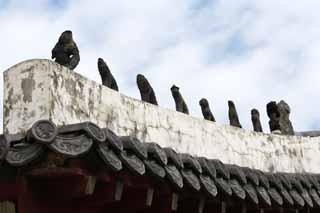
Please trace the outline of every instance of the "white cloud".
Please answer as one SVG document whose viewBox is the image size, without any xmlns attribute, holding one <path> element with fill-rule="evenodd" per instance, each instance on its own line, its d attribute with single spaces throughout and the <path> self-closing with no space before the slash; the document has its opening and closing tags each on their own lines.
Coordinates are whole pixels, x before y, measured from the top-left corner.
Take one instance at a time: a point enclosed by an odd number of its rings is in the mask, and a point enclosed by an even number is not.
<svg viewBox="0 0 320 213">
<path fill-rule="evenodd" d="M 297 130 L 305 130 L 313 128 L 320 128 L 320 114 L 316 110 L 320 108 L 319 93 L 320 89 L 318 68 L 320 64 L 320 15 L 318 11 L 320 1 L 316 0 L 303 1 L 275 0 L 254 1 L 248 0 L 215 0 L 209 1 L 187 0 L 148 0 L 133 1 L 127 0 L 90 1 L 80 0 L 60 1 L 58 6 L 54 4 L 55 0 L 29 1 L 12 0 L 0 4 L 0 60 L 0 69 L 3 70 L 23 60 L 33 58 L 50 58 L 51 50 L 63 30 L 71 29 L 80 49 L 81 61 L 76 70 L 91 79 L 100 81 L 96 63 L 98 57 L 106 58 L 118 82 L 121 92 L 130 96 L 139 97 L 138 91 L 135 85 L 135 77 L 137 73 L 144 73 L 155 89 L 160 105 L 174 109 L 174 105 L 170 92 L 170 87 L 174 83 L 180 87 L 193 115 L 201 116 L 198 100 L 207 96 L 218 122 L 227 123 L 227 100 L 234 100 L 242 123 L 245 128 L 251 129 L 250 108 L 259 108 L 264 129 L 268 130 L 268 119 L 265 112 L 265 104 L 271 100 L 285 99 L 292 108 L 292 123 Z"/>
</svg>

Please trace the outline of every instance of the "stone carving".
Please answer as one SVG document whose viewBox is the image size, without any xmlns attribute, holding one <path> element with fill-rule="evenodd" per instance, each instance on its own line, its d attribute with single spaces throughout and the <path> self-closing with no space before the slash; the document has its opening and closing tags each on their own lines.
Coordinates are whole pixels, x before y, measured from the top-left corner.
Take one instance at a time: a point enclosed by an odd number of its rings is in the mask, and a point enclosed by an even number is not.
<svg viewBox="0 0 320 213">
<path fill-rule="evenodd" d="M 228 113 L 229 117 L 230 125 L 233 126 L 237 127 L 242 128 L 241 124 L 240 124 L 238 116 L 235 105 L 233 102 L 234 101 L 229 100 L 228 103 L 229 111 Z"/>
<path fill-rule="evenodd" d="M 177 111 L 187 114 L 189 114 L 189 111 L 187 106 L 179 90 L 179 87 L 178 87 L 174 85 L 171 88 L 171 92 L 175 102 L 176 110 Z"/>
<path fill-rule="evenodd" d="M 142 74 L 138 74 L 136 79 L 137 85 L 139 89 L 141 97 L 141 100 L 155 105 L 158 105 L 156 97 L 153 89 L 147 79 Z"/>
<path fill-rule="evenodd" d="M 256 109 L 252 109 L 251 112 L 251 118 L 253 126 L 254 131 L 257 132 L 263 132 L 262 126 L 260 120 L 260 115 L 258 110 Z"/>
<path fill-rule="evenodd" d="M 267 114 L 270 120 L 269 119 L 269 124 L 270 132 L 279 133 L 281 133 L 280 124 L 280 113 L 277 105 L 275 101 L 272 101 L 267 104 Z"/>
<path fill-rule="evenodd" d="M 52 121 L 48 120 L 39 120 L 33 124 L 31 129 L 28 132 L 28 141 L 36 141 L 43 144 L 49 144 L 54 140 L 58 133 L 58 130 L 56 126 Z"/>
<path fill-rule="evenodd" d="M 280 115 L 280 119 L 279 121 L 281 133 L 285 135 L 294 135 L 294 130 L 291 122 L 289 118 L 291 110 L 289 106 L 285 101 L 281 100 L 277 105 Z"/>
<path fill-rule="evenodd" d="M 110 70 L 108 66 L 105 61 L 101 58 L 99 58 L 98 61 L 98 69 L 102 80 L 102 84 L 107 87 L 112 89 L 116 91 L 119 91 L 117 83 Z"/>
<path fill-rule="evenodd" d="M 207 100 L 208 99 L 202 98 L 199 102 L 199 104 L 201 107 L 202 112 L 204 119 L 209 120 L 215 122 L 215 119 L 210 109 L 209 104 Z"/>
<path fill-rule="evenodd" d="M 59 63 L 59 64 L 67 67 L 72 70 L 77 66 L 80 60 L 79 50 L 76 44 L 73 39 L 72 31 L 67 30 L 63 32 L 60 36 L 58 41 L 52 51 L 52 59 L 55 59 L 55 62 Z"/>
</svg>

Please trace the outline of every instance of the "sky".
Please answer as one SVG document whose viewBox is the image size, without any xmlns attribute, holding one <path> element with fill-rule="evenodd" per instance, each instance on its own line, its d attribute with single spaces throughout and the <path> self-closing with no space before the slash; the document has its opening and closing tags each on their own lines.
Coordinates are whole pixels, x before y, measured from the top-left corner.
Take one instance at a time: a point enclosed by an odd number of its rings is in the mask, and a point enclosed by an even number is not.
<svg viewBox="0 0 320 213">
<path fill-rule="evenodd" d="M 264 131 L 269 133 L 266 105 L 269 101 L 285 100 L 291 107 L 291 120 L 296 131 L 320 129 L 320 56 L 320 0 L 299 1 L 295 0 L 167 0 L 86 0 L 0 0 L 0 70 L 4 71 L 15 64 L 28 59 L 51 57 L 51 51 L 63 30 L 72 30 L 76 42 L 80 51 L 81 60 L 75 71 L 97 82 L 101 82 L 97 67 L 97 60 L 100 56 L 107 62 L 117 82 L 121 93 L 136 98 L 141 98 L 136 85 L 136 75 L 140 73 L 145 75 L 154 89 L 160 106 L 174 109 L 174 103 L 170 90 L 172 84 L 178 85 L 193 117 L 202 117 L 198 101 L 204 97 L 208 99 L 212 111 L 218 123 L 229 123 L 227 101 L 231 99 L 235 102 L 241 124 L 245 129 L 252 129 L 250 111 L 253 107 L 259 110 Z M 2 91 L 3 79 L 1 74 L 0 89 Z M 1 93 L 0 101 L 3 102 Z"/>
</svg>

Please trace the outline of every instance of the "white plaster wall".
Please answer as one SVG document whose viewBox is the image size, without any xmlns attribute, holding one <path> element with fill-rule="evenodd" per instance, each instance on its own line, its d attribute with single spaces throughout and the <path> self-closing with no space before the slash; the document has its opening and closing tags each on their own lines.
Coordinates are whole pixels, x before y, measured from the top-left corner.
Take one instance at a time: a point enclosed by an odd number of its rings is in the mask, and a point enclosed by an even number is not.
<svg viewBox="0 0 320 213">
<path fill-rule="evenodd" d="M 155 106 L 123 95 L 88 79 L 49 60 L 31 60 L 20 63 L 4 72 L 5 85 L 4 98 L 4 131 L 8 133 L 14 133 L 28 129 L 37 119 L 49 118 L 58 125 L 74 123 L 85 121 L 91 121 L 102 127 L 107 126 L 120 135 L 133 135 L 146 142 L 156 142 L 164 147 L 169 146 L 180 152 L 184 152 L 200 156 L 219 159 L 223 162 L 260 169 L 264 171 L 305 172 L 320 173 L 320 138 L 316 137 L 312 138 L 295 136 L 283 136 L 259 133 L 207 121 L 164 108 Z M 34 82 L 31 92 L 25 92 L 22 87 L 22 82 Z"/>
</svg>

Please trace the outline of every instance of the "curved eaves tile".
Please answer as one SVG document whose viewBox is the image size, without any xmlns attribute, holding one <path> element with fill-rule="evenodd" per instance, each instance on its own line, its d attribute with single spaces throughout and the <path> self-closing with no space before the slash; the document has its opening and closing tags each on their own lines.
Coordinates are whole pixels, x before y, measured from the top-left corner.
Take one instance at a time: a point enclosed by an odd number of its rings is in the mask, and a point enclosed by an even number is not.
<svg viewBox="0 0 320 213">
<path fill-rule="evenodd" d="M 119 154 L 123 149 L 123 144 L 119 136 L 117 136 L 114 132 L 107 128 L 103 128 L 105 129 L 101 129 L 105 132 L 106 136 L 106 141 L 105 141 L 110 147 L 111 148 L 113 149 L 115 153 Z"/>
<path fill-rule="evenodd" d="M 174 164 L 169 164 L 165 166 L 166 176 L 171 183 L 177 188 L 179 189 L 183 188 L 184 184 L 182 176 L 180 172 Z"/>
<path fill-rule="evenodd" d="M 277 188 L 271 187 L 268 189 L 268 193 L 270 196 L 272 204 L 274 204 L 278 206 L 282 206 L 284 202 L 283 198 L 280 194 L 276 189 Z"/>
<path fill-rule="evenodd" d="M 293 200 L 295 205 L 298 206 L 303 207 L 305 205 L 305 201 L 304 200 L 297 190 L 293 189 L 290 191 L 289 192 Z"/>
<path fill-rule="evenodd" d="M 299 181 L 300 181 L 300 182 L 304 188 L 308 189 L 308 190 L 312 188 L 312 183 L 310 182 L 308 177 L 306 176 L 308 175 L 302 174 L 295 174 L 296 179 Z"/>
<path fill-rule="evenodd" d="M 162 149 L 164 150 L 166 154 L 168 159 L 168 163 L 170 162 L 175 165 L 178 169 L 182 169 L 184 166 L 179 154 L 175 153 L 177 152 L 172 149 L 172 148 L 167 147 Z"/>
<path fill-rule="evenodd" d="M 246 193 L 246 198 L 250 201 L 257 205 L 258 203 L 259 205 L 259 202 L 257 192 L 254 186 L 253 185 L 248 183 L 249 184 L 244 185 L 243 187 Z"/>
<path fill-rule="evenodd" d="M 300 194 L 303 193 L 304 188 L 299 180 L 293 175 L 287 175 L 287 176 L 290 181 L 292 185 L 292 188 L 297 190 Z"/>
<path fill-rule="evenodd" d="M 124 136 L 120 137 L 120 138 L 123 143 L 124 149 L 125 150 L 126 150 L 137 155 L 137 157 L 144 160 L 145 158 L 146 160 L 148 156 L 147 151 L 145 147 L 137 138 L 130 136 Z"/>
<path fill-rule="evenodd" d="M 247 181 L 246 176 L 242 169 L 238 166 L 234 165 L 229 165 L 225 164 L 225 168 L 229 170 L 231 180 L 233 178 L 234 178 L 238 180 L 243 185 L 247 184 Z"/>
<path fill-rule="evenodd" d="M 314 176 L 316 175 L 310 174 L 306 174 L 305 177 L 308 178 L 308 179 L 310 182 L 313 188 L 314 188 L 319 191 L 320 191 L 320 185 L 316 177 Z"/>
<path fill-rule="evenodd" d="M 258 175 L 256 171 L 246 167 L 247 168 L 243 168 L 243 172 L 245 173 L 247 181 L 248 181 L 255 185 L 255 186 L 259 186 L 259 179 Z"/>
<path fill-rule="evenodd" d="M 137 175 L 141 175 L 145 174 L 145 166 L 144 164 L 135 154 L 129 153 L 125 150 L 120 153 L 119 157 L 124 165 L 132 172 Z"/>
<path fill-rule="evenodd" d="M 282 191 L 284 187 L 283 186 L 281 181 L 273 174 L 269 173 L 265 173 L 265 175 L 268 179 L 270 186 L 271 187 L 275 187 L 278 191 Z"/>
<path fill-rule="evenodd" d="M 264 187 L 258 186 L 257 188 L 256 186 L 257 195 L 258 193 L 259 203 L 264 203 L 264 205 L 271 206 L 271 199 L 267 191 Z"/>
<path fill-rule="evenodd" d="M 187 184 L 188 186 L 197 191 L 199 191 L 201 187 L 200 184 L 199 178 L 197 176 L 193 171 L 194 170 L 183 168 L 185 169 L 181 170 L 181 173 L 184 180 L 185 185 Z"/>
<path fill-rule="evenodd" d="M 152 158 L 156 160 L 157 162 L 158 163 L 163 166 L 167 165 L 168 161 L 168 160 L 167 156 L 165 152 L 158 144 L 154 143 L 143 143 L 144 147 L 145 146 L 148 153 L 148 157 L 149 159 Z"/>
<path fill-rule="evenodd" d="M 152 159 L 148 159 L 144 160 L 145 167 L 148 173 L 152 175 L 151 176 L 161 179 L 165 177 L 166 173 L 165 169 L 159 164 L 158 163 L 158 162 Z"/>
<path fill-rule="evenodd" d="M 202 173 L 211 177 L 211 178 L 215 178 L 216 176 L 216 171 L 214 167 L 210 166 L 210 164 L 206 158 L 202 157 L 198 157 L 197 160 L 200 164 L 202 168 Z"/>
<path fill-rule="evenodd" d="M 266 188 L 267 190 L 270 186 L 270 184 L 268 179 L 262 171 L 256 170 L 255 171 L 259 180 L 259 184 Z"/>
<path fill-rule="evenodd" d="M 197 158 L 195 158 L 188 154 L 180 154 L 180 157 L 183 163 L 184 167 L 184 169 L 191 169 L 194 173 L 199 175 L 200 174 L 202 173 L 202 168 L 200 164 L 196 159 Z"/>
<path fill-rule="evenodd" d="M 243 200 L 245 199 L 246 195 L 246 193 L 237 179 L 230 179 L 229 182 L 230 186 L 232 190 L 232 195 Z"/>
<path fill-rule="evenodd" d="M 226 180 L 220 177 L 218 177 L 214 179 L 215 182 L 218 189 L 218 193 L 220 193 L 224 195 L 230 196 L 232 195 L 232 191 L 231 186 L 230 186 L 228 181 L 230 180 Z"/>
<path fill-rule="evenodd" d="M 35 144 L 19 143 L 21 144 L 17 144 L 10 148 L 6 156 L 6 160 L 10 165 L 15 166 L 24 166 L 41 156 L 44 151 L 44 146 L 41 144 Z"/>
<path fill-rule="evenodd" d="M 122 168 L 122 163 L 118 156 L 117 156 L 113 150 L 109 148 L 108 144 L 104 142 L 105 143 L 97 143 L 97 147 L 96 149 L 99 155 L 108 168 L 109 168 L 114 171 L 120 171 Z"/>
<path fill-rule="evenodd" d="M 293 206 L 295 202 L 294 201 L 290 193 L 284 188 L 280 191 L 280 193 L 282 196 L 285 204 L 291 206 Z"/>
<path fill-rule="evenodd" d="M 291 179 L 292 177 L 290 175 L 281 173 L 275 173 L 274 176 L 280 181 L 281 181 L 282 184 L 289 192 L 292 188 L 292 183 L 291 185 L 292 180 Z"/>
<path fill-rule="evenodd" d="M 202 174 L 202 175 L 199 176 L 199 179 L 203 190 L 208 194 L 213 197 L 217 197 L 215 196 L 219 193 L 218 192 L 217 188 L 214 182 L 211 178 L 210 176 Z"/>
<path fill-rule="evenodd" d="M 83 134 L 76 136 L 71 135 L 67 134 L 62 134 L 64 135 L 58 135 L 53 142 L 48 145 L 49 148 L 55 152 L 71 157 L 76 157 L 83 154 L 87 153 L 89 151 L 93 144 L 93 140 L 87 136 L 88 135 Z"/>
<path fill-rule="evenodd" d="M 301 194 L 301 196 L 304 200 L 307 205 L 311 208 L 313 208 L 314 204 L 313 206 L 313 202 L 312 199 L 310 195 L 306 189 L 305 188 Z"/>
<path fill-rule="evenodd" d="M 219 177 L 229 180 L 230 178 L 230 174 L 228 169 L 226 169 L 224 164 L 220 161 L 216 159 L 212 159 L 208 161 L 213 164 L 213 165 L 216 169 L 217 175 L 217 177 Z"/>
<path fill-rule="evenodd" d="M 54 123 L 52 121 L 48 120 L 39 120 L 33 124 L 31 128 L 27 131 L 27 139 L 32 141 L 35 142 L 45 144 L 49 144 L 54 140 L 58 133 L 58 129 Z"/>
<path fill-rule="evenodd" d="M 58 130 L 59 134 L 63 134 L 67 133 L 68 134 L 78 132 L 85 132 L 87 136 L 88 136 L 97 142 L 103 142 L 106 140 L 106 136 L 105 131 L 103 131 L 100 127 L 95 124 L 91 122 L 83 122 L 81 123 L 73 124 L 61 126 Z"/>
<path fill-rule="evenodd" d="M 0 137 L 0 163 L 3 159 L 4 160 L 5 157 L 8 151 L 9 147 L 7 141 L 5 137 L 5 135 L 1 134 Z"/>
<path fill-rule="evenodd" d="M 315 189 L 311 189 L 310 188 L 309 193 L 313 201 L 314 206 L 317 206 L 315 207 L 320 208 L 320 198 L 318 194 Z"/>
</svg>

